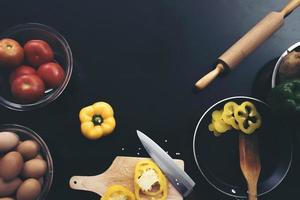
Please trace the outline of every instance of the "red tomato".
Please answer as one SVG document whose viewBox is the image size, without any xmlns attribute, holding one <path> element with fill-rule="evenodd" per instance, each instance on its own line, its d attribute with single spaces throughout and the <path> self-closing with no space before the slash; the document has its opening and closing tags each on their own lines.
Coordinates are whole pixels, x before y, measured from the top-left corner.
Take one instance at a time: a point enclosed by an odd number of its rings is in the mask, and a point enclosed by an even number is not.
<svg viewBox="0 0 300 200">
<path fill-rule="evenodd" d="M 33 68 L 29 66 L 23 65 L 17 68 L 10 74 L 10 79 L 9 77 L 10 83 L 10 85 L 13 81 L 13 80 L 20 76 L 25 75 L 36 74 L 36 70 Z"/>
<path fill-rule="evenodd" d="M 44 81 L 47 87 L 52 88 L 56 88 L 60 86 L 64 80 L 65 74 L 64 69 L 57 63 L 53 62 L 49 62 L 49 63 L 42 64 L 38 69 L 37 72 L 38 76 Z"/>
<path fill-rule="evenodd" d="M 16 41 L 15 40 L 6 38 L 7 39 L 4 39 L 0 40 L 0 65 L 7 68 L 15 67 L 21 65 L 21 64 L 23 61 L 24 57 L 24 53 L 23 49 L 20 44 Z"/>
<path fill-rule="evenodd" d="M 42 40 L 29 40 L 24 46 L 24 50 L 25 56 L 27 60 L 32 66 L 36 66 L 36 67 L 42 64 L 53 60 L 54 56 L 53 50 L 51 48 L 48 43 Z"/>
<path fill-rule="evenodd" d="M 29 75 L 25 75 L 17 77 L 12 83 L 11 87 L 11 91 L 14 97 L 18 100 L 23 103 L 32 103 L 37 101 L 43 97 L 45 90 L 45 86 L 43 81 L 37 75 L 33 74 Z"/>
</svg>

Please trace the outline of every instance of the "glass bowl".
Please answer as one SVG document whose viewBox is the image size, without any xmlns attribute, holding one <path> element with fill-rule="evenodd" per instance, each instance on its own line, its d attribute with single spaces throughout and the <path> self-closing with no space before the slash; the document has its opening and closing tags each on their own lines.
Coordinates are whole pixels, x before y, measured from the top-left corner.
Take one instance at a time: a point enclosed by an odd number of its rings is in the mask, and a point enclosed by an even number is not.
<svg viewBox="0 0 300 200">
<path fill-rule="evenodd" d="M 54 57 L 57 62 L 64 68 L 65 72 L 65 78 L 62 84 L 58 88 L 46 90 L 43 98 L 36 102 L 28 104 L 22 104 L 16 101 L 12 95 L 11 95 L 9 82 L 8 80 L 9 74 L 6 72 L 0 72 L 0 82 L 1 86 L 0 91 L 0 104 L 10 109 L 18 111 L 26 111 L 36 109 L 45 106 L 59 97 L 65 89 L 68 84 L 71 77 L 72 72 L 73 68 L 73 60 L 72 53 L 70 47 L 64 37 L 54 29 L 48 26 L 42 24 L 34 23 L 28 23 L 15 26 L 9 29 L 0 35 L 0 39 L 7 38 L 11 38 L 17 40 L 22 46 L 29 40 L 37 39 L 46 41 L 50 45 L 54 52 Z"/>
<path fill-rule="evenodd" d="M 40 194 L 36 200 L 41 200 L 46 199 L 46 197 L 51 187 L 53 178 L 53 163 L 51 155 L 49 150 L 46 144 L 40 136 L 32 130 L 26 127 L 20 125 L 12 124 L 3 124 L 5 125 L 0 125 L 0 132 L 6 131 L 16 133 L 22 141 L 30 139 L 36 141 L 40 146 L 40 154 L 46 162 L 47 164 L 47 171 L 45 175 L 43 177 L 43 182 L 42 189 Z"/>
</svg>

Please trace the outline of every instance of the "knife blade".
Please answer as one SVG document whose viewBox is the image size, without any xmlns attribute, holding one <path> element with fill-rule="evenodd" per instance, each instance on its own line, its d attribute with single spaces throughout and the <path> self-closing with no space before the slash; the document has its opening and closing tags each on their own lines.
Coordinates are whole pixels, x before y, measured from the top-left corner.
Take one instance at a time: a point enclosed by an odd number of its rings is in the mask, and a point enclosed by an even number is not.
<svg viewBox="0 0 300 200">
<path fill-rule="evenodd" d="M 137 130 L 137 134 L 141 142 L 146 150 L 150 156 L 160 168 L 164 173 L 168 179 L 171 183 L 183 197 L 185 197 L 189 195 L 195 185 L 195 183 L 190 176 L 179 167 L 178 166 L 170 156 L 158 145 L 151 139 L 143 133 L 141 131 Z"/>
</svg>

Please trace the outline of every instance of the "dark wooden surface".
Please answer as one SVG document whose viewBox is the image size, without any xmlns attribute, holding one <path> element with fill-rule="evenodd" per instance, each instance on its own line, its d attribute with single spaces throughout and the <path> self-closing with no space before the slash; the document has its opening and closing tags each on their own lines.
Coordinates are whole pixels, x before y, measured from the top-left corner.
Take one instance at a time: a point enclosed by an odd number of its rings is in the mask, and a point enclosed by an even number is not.
<svg viewBox="0 0 300 200">
<path fill-rule="evenodd" d="M 272 10 L 278 10 L 287 1 L 281 0 L 200 0 L 171 1 L 163 0 L 148 1 L 144 0 L 113 0 L 73 1 L 69 0 L 27 1 L 0 1 L 0 32 L 13 25 L 30 22 L 39 22 L 53 27 L 63 34 L 71 46 L 76 63 L 71 82 L 61 97 L 50 105 L 37 111 L 25 112 L 14 112 L 1 107 L 0 123 L 15 123 L 27 126 L 39 133 L 47 143 L 53 156 L 55 169 L 53 185 L 47 199 L 100 199 L 96 194 L 70 190 L 67 182 L 72 175 L 91 175 L 98 174 L 105 170 L 117 155 L 137 156 L 138 151 L 142 156 L 148 155 L 140 149 L 141 145 L 135 134 L 136 129 L 143 130 L 174 157 L 184 159 L 186 163 L 186 171 L 198 182 L 195 190 L 187 199 L 228 200 L 232 198 L 223 195 L 208 184 L 197 169 L 192 152 L 192 137 L 198 119 L 209 106 L 223 98 L 236 95 L 251 95 L 252 87 L 257 74 L 267 62 L 277 57 L 290 45 L 300 40 L 300 10 L 295 11 L 287 20 L 284 27 L 280 30 L 237 69 L 228 76 L 217 80 L 208 88 L 200 93 L 195 93 L 193 89 L 194 82 L 209 70 L 217 57 L 261 18 Z M 117 128 L 113 135 L 97 141 L 89 141 L 80 135 L 78 113 L 80 108 L 96 101 L 107 101 L 114 107 L 117 121 Z M 280 186 L 260 199 L 282 200 L 284 198 L 295 198 L 300 194 L 298 181 L 300 164 L 298 143 L 295 142 L 294 162 L 287 177 Z"/>
</svg>

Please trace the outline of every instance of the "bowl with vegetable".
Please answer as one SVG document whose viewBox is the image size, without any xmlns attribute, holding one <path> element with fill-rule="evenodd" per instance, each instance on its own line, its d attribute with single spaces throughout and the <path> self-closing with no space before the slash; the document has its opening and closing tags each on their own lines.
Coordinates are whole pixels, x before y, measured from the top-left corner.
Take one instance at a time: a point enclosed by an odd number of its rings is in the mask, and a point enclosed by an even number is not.
<svg viewBox="0 0 300 200">
<path fill-rule="evenodd" d="M 272 89 L 268 101 L 271 107 L 274 114 L 278 117 L 283 119 L 289 125 L 290 129 L 294 130 L 295 134 L 300 142 L 300 134 L 298 130 L 297 124 L 300 119 L 300 42 L 297 42 L 287 49 L 281 56 L 278 60 L 273 71 L 272 78 Z"/>
<path fill-rule="evenodd" d="M 11 124 L 0 125 L 0 199 L 37 200 L 45 199 L 51 187 L 53 176 L 53 164 L 50 152 L 46 144 L 40 136 L 32 130 L 24 126 Z"/>
<path fill-rule="evenodd" d="M 73 66 L 73 59 L 71 49 L 65 38 L 56 30 L 48 26 L 35 23 L 16 25 L 0 35 L 0 81 L 1 85 L 0 92 L 0 104 L 10 109 L 20 111 L 24 111 L 36 109 L 44 106 L 52 102 L 60 96 L 67 86 L 71 77 Z"/>
<path fill-rule="evenodd" d="M 300 42 L 297 42 L 290 47 L 281 55 L 276 64 L 273 71 L 272 76 L 272 88 L 281 83 L 285 82 L 289 80 L 300 78 Z"/>
<path fill-rule="evenodd" d="M 289 127 L 294 130 L 297 130 L 296 123 L 300 118 L 300 42 L 293 45 L 286 50 L 280 57 L 277 62 L 273 71 L 272 78 L 272 89 L 269 96 L 268 102 L 274 114 L 275 115 L 280 118 L 284 121 L 289 124 Z M 299 136 L 299 133 L 295 134 Z"/>
<path fill-rule="evenodd" d="M 269 106 L 264 102 L 255 98 L 244 96 L 235 96 L 220 100 L 208 108 L 202 115 L 198 122 L 194 132 L 193 147 L 194 159 L 200 172 L 210 185 L 222 193 L 235 198 L 246 198 L 249 194 L 248 182 L 243 165 L 247 165 L 251 172 L 256 171 L 256 167 L 260 169 L 257 176 L 256 195 L 259 197 L 270 192 L 280 184 L 286 176 L 290 168 L 292 160 L 292 144 L 290 135 L 286 132 L 286 127 L 282 125 L 281 121 L 273 116 Z M 248 140 L 246 148 L 241 145 L 245 138 Z M 256 154 L 248 157 L 251 159 L 245 158 L 251 151 Z"/>
</svg>

